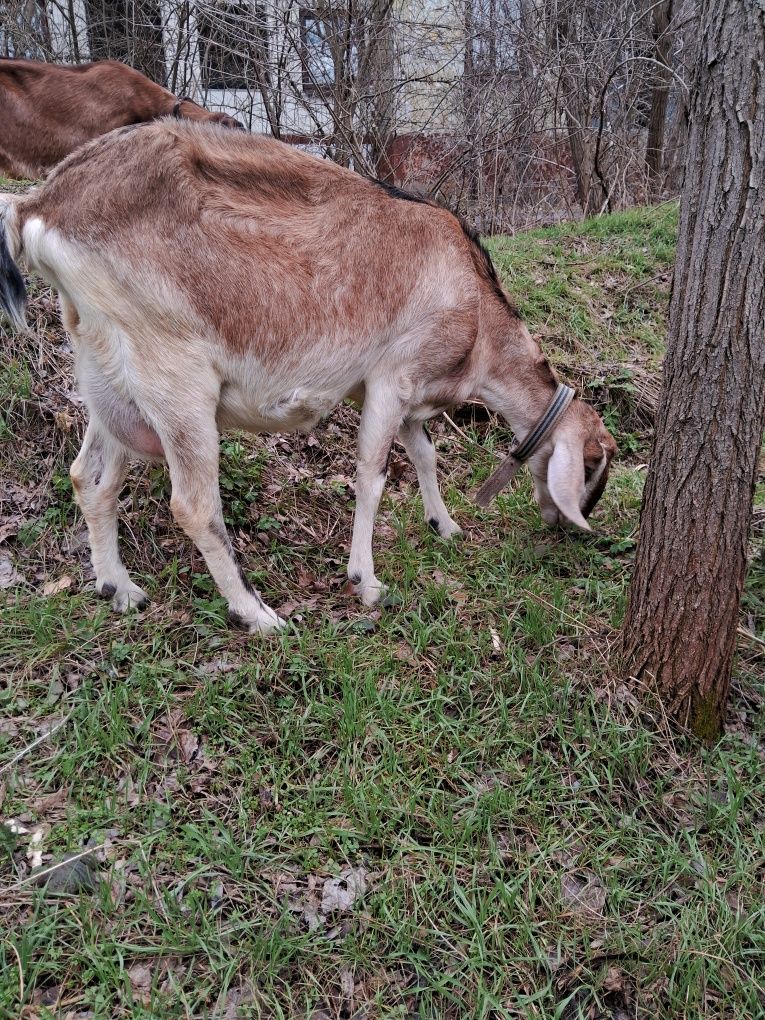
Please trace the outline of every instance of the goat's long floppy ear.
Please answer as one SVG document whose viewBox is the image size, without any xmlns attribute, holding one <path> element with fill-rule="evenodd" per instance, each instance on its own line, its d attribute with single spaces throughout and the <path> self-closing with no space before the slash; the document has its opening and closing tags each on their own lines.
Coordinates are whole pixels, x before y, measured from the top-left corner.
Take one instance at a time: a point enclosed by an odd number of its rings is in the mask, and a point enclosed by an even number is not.
<svg viewBox="0 0 765 1020">
<path fill-rule="evenodd" d="M 554 451 L 548 463 L 547 476 L 547 486 L 551 496 L 561 514 L 571 523 L 584 530 L 592 530 L 579 508 L 585 492 L 583 447 L 570 436 L 562 435 L 555 439 Z"/>
</svg>

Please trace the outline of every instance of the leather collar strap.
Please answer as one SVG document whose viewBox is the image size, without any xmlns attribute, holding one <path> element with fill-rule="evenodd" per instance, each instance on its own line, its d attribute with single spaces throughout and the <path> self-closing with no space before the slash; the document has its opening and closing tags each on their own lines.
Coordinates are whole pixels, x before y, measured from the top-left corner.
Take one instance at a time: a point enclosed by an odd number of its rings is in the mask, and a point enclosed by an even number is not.
<svg viewBox="0 0 765 1020">
<path fill-rule="evenodd" d="M 184 102 L 193 102 L 189 96 L 185 95 L 177 98 L 172 110 L 172 116 L 176 118 L 176 119 L 180 119 L 181 114 L 180 113 L 181 107 Z"/>
<path fill-rule="evenodd" d="M 487 506 L 491 501 L 510 481 L 526 460 L 530 458 L 542 444 L 557 424 L 575 396 L 575 390 L 565 384 L 560 383 L 557 388 L 552 400 L 543 414 L 522 442 L 516 447 L 512 448 L 510 453 L 484 483 L 476 494 L 476 502 L 483 507 Z"/>
</svg>

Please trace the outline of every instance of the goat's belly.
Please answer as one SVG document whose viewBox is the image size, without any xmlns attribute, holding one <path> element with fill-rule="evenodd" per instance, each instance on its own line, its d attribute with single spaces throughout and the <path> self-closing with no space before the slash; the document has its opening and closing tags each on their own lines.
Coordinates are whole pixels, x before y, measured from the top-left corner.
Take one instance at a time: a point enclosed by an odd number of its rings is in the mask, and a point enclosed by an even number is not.
<svg viewBox="0 0 765 1020">
<path fill-rule="evenodd" d="M 142 417 L 135 405 L 128 401 L 113 401 L 108 404 L 102 404 L 95 409 L 102 422 L 116 439 L 129 450 L 145 459 L 160 459 L 164 457 L 164 452 L 160 438 Z"/>
<path fill-rule="evenodd" d="M 270 403 L 257 401 L 237 387 L 227 384 L 222 391 L 217 414 L 217 422 L 220 429 L 240 428 L 252 432 L 308 432 L 323 418 L 327 416 L 342 399 L 344 395 L 312 393 L 306 390 L 297 389 Z"/>
<path fill-rule="evenodd" d="M 96 416 L 109 433 L 131 452 L 145 459 L 163 459 L 164 452 L 160 438 L 155 431 L 145 420 L 134 402 L 122 394 L 101 374 L 82 372 L 80 382 L 82 391 L 91 414 Z"/>
</svg>

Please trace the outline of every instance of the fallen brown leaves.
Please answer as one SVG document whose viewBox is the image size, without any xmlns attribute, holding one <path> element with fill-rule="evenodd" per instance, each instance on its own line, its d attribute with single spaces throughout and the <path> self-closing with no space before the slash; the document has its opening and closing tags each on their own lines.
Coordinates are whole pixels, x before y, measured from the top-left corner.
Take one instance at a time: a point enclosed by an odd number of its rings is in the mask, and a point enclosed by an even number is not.
<svg viewBox="0 0 765 1020">
<path fill-rule="evenodd" d="M 374 877 L 363 865 L 345 867 L 338 875 L 315 873 L 303 875 L 285 872 L 265 873 L 271 880 L 276 902 L 286 902 L 290 910 L 298 915 L 309 931 L 323 930 L 326 938 L 332 940 L 345 933 L 349 929 L 345 915 L 355 914 Z"/>
</svg>

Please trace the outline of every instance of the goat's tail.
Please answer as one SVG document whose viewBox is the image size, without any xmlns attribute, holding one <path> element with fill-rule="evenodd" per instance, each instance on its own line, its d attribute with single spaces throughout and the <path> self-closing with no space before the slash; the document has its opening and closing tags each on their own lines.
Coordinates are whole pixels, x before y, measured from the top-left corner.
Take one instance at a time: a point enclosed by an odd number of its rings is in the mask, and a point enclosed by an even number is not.
<svg viewBox="0 0 765 1020">
<path fill-rule="evenodd" d="M 11 252 L 8 241 L 8 229 L 11 217 L 15 217 L 15 196 L 0 194 L 0 312 L 5 312 L 12 324 L 20 331 L 26 330 L 26 293 L 24 280 Z"/>
</svg>

